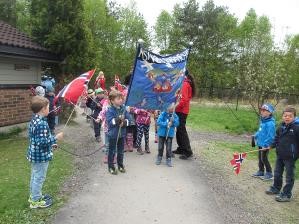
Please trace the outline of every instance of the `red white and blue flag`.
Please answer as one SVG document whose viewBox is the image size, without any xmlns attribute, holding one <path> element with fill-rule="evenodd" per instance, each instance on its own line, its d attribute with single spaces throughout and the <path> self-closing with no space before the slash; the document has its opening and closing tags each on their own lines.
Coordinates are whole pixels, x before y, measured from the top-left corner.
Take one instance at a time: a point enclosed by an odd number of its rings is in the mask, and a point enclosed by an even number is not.
<svg viewBox="0 0 299 224">
<path fill-rule="evenodd" d="M 240 172 L 241 165 L 246 157 L 247 154 L 245 153 L 234 153 L 233 158 L 230 162 L 233 167 L 233 170 L 234 168 L 236 174 L 238 175 Z"/>
<path fill-rule="evenodd" d="M 77 104 L 79 98 L 84 94 L 87 89 L 87 86 L 90 80 L 94 74 L 95 72 L 95 70 L 91 70 L 81 75 L 75 79 L 73 80 L 61 90 L 60 91 L 56 96 L 54 100 L 54 104 L 56 104 L 57 100 L 60 98 L 64 98 L 65 101 L 68 102 L 75 104 Z"/>
</svg>

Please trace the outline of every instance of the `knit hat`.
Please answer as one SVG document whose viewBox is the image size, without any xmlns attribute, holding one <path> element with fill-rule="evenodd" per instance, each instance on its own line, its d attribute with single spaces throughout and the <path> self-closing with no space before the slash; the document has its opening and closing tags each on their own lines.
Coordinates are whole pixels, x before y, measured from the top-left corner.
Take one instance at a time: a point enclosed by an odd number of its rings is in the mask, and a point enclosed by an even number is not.
<svg viewBox="0 0 299 224">
<path fill-rule="evenodd" d="M 267 111 L 271 113 L 272 114 L 275 110 L 275 109 L 271 104 L 267 103 L 265 104 L 263 104 L 260 109 L 266 110 Z"/>
<path fill-rule="evenodd" d="M 37 86 L 35 89 L 35 94 L 39 96 L 45 96 L 45 89 L 41 86 Z"/>
</svg>

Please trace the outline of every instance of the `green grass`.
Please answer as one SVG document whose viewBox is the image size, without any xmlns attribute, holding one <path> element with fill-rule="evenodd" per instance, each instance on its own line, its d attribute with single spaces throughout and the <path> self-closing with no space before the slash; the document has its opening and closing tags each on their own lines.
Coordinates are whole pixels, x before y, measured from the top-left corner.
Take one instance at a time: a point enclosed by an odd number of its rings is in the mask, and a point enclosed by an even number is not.
<svg viewBox="0 0 299 224">
<path fill-rule="evenodd" d="M 54 198 L 54 203 L 52 207 L 46 209 L 34 210 L 29 210 L 29 205 L 27 201 L 29 196 L 30 164 L 26 158 L 26 153 L 28 144 L 27 139 L 18 137 L 12 137 L 12 138 L 0 140 L 0 178 L 0 197 L 1 201 L 0 206 L 0 223 L 6 223 L 4 224 L 15 223 L 21 224 L 24 223 L 45 223 L 51 215 L 53 215 L 62 204 L 66 198 L 65 196 L 59 195 L 59 190 L 66 177 L 71 174 L 73 166 L 71 156 L 61 151 L 56 151 L 54 154 L 54 160 L 50 162 L 46 180 L 43 188 L 43 192 L 51 194 Z"/>
<path fill-rule="evenodd" d="M 226 107 L 216 107 L 197 105 L 192 105 L 187 121 L 187 125 L 195 129 L 205 131 L 223 132 L 235 134 L 252 133 L 257 130 L 258 124 L 257 116 L 252 110 L 248 109 L 239 108 L 238 111 L 233 111 L 237 117 L 236 119 L 232 112 Z"/>
</svg>

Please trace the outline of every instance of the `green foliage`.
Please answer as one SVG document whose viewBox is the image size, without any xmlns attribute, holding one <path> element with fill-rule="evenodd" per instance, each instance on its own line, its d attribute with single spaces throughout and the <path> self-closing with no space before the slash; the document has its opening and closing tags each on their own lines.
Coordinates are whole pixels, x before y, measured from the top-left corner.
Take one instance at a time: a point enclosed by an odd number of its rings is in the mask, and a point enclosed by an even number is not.
<svg viewBox="0 0 299 224">
<path fill-rule="evenodd" d="M 171 33 L 174 27 L 173 26 L 173 19 L 172 17 L 167 11 L 163 10 L 158 17 L 156 23 L 154 27 L 155 31 L 155 42 L 157 46 L 161 49 L 161 52 L 165 51 L 169 46 L 170 39 Z"/>
<path fill-rule="evenodd" d="M 1 156 L 0 161 L 0 196 L 1 200 L 0 207 L 0 223 L 45 223 L 58 209 L 66 198 L 63 196 L 58 194 L 61 186 L 67 176 L 70 175 L 72 168 L 71 156 L 60 151 L 54 152 L 55 158 L 50 163 L 46 181 L 43 189 L 45 193 L 51 194 L 54 198 L 55 203 L 50 208 L 43 210 L 31 210 L 27 201 L 29 196 L 30 168 L 30 164 L 26 159 L 26 150 L 28 143 L 26 139 L 13 137 L 15 138 L 0 140 L 1 147 L 0 152 Z"/>
<path fill-rule="evenodd" d="M 13 26 L 17 25 L 16 24 L 17 17 L 16 14 L 16 0 L 8 0 L 10 1 L 4 0 L 0 0 L 0 20 L 4 21 Z"/>
</svg>

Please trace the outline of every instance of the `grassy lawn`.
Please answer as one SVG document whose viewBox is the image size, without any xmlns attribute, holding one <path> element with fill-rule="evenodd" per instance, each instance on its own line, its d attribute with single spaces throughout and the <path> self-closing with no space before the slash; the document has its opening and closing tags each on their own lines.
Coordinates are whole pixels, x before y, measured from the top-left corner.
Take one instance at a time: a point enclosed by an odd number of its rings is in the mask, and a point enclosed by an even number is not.
<svg viewBox="0 0 299 224">
<path fill-rule="evenodd" d="M 195 129 L 204 131 L 225 132 L 235 134 L 250 133 L 254 132 L 257 128 L 258 123 L 256 114 L 252 110 L 240 108 L 239 107 L 238 111 L 232 110 L 238 118 L 235 118 L 232 112 L 226 107 L 216 107 L 197 105 L 192 105 L 190 113 L 187 120 L 187 125 Z"/>
<path fill-rule="evenodd" d="M 54 199 L 54 203 L 52 207 L 44 210 L 30 210 L 29 205 L 27 201 L 29 196 L 30 165 L 26 158 L 26 153 L 28 144 L 27 139 L 15 136 L 12 136 L 8 138 L 0 138 L 0 187 L 0 196 L 1 200 L 0 207 L 0 223 L 10 224 L 11 223 L 45 223 L 48 218 L 60 207 L 66 198 L 65 196 L 59 195 L 59 189 L 65 178 L 71 174 L 73 166 L 72 163 L 71 156 L 61 151 L 56 151 L 54 154 L 54 160 L 50 162 L 47 177 L 42 192 L 51 194 Z"/>
</svg>

